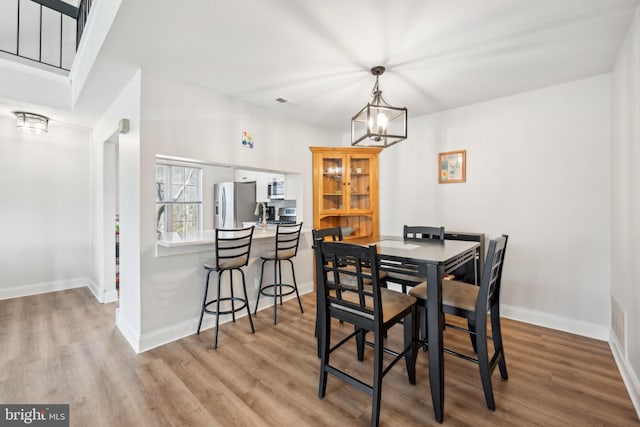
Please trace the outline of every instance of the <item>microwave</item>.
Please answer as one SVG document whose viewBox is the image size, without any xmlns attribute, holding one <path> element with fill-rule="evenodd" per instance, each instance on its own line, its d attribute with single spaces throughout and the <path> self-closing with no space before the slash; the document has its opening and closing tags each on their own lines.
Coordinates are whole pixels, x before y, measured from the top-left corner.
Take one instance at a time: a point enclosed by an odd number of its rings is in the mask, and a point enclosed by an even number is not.
<svg viewBox="0 0 640 427">
<path fill-rule="evenodd" d="M 285 198 L 284 184 L 284 180 L 273 180 L 268 186 L 268 198 L 272 200 L 283 199 Z"/>
</svg>

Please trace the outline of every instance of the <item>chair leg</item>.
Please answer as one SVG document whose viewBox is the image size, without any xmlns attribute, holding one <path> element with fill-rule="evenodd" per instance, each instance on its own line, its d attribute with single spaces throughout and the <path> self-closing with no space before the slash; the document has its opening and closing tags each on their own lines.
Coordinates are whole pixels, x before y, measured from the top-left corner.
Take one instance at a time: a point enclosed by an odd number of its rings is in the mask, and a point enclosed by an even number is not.
<svg viewBox="0 0 640 427">
<path fill-rule="evenodd" d="M 304 312 L 299 294 L 297 284 L 293 262 L 289 259 L 288 261 L 290 262 L 291 266 L 292 276 L 294 289 L 296 294 L 300 309 L 301 313 L 305 313 Z"/>
<path fill-rule="evenodd" d="M 267 260 L 263 260 L 261 267 L 260 279 L 259 284 L 258 290 L 256 303 L 254 311 L 254 315 L 257 314 L 257 310 L 258 310 L 260 296 L 262 292 L 262 284 L 264 273 L 264 265 L 266 261 Z"/>
<path fill-rule="evenodd" d="M 219 326 L 220 301 L 221 297 L 220 292 L 221 286 L 221 282 L 222 274 L 220 273 L 219 272 L 217 281 L 216 310 L 215 334 L 213 349 L 217 349 L 218 338 Z"/>
<path fill-rule="evenodd" d="M 424 306 L 421 306 L 418 308 L 419 312 L 420 332 L 420 336 L 422 340 L 422 347 L 424 352 L 428 351 L 428 320 L 426 302 L 424 302 Z"/>
<path fill-rule="evenodd" d="M 492 333 L 494 345 L 494 349 L 496 353 L 500 354 L 500 356 L 498 364 L 501 376 L 504 380 L 508 379 L 508 376 L 504 351 L 503 346 L 501 331 L 500 317 L 498 305 L 496 305 L 491 311 L 491 315 Z"/>
<path fill-rule="evenodd" d="M 321 339 L 319 330 L 320 328 L 320 323 L 319 325 L 320 320 L 318 316 L 320 315 L 317 312 L 316 317 L 316 326 L 315 331 L 316 331 L 317 351 L 317 357 L 320 358 L 321 356 Z"/>
<path fill-rule="evenodd" d="M 478 357 L 480 375 L 486 402 L 487 406 L 490 410 L 495 410 L 495 405 L 491 381 L 491 372 L 489 364 L 488 349 L 486 326 L 486 322 L 476 330 L 478 337 L 477 335 Z"/>
<path fill-rule="evenodd" d="M 363 361 L 364 359 L 364 352 L 365 346 L 366 332 L 365 330 L 356 326 L 354 326 L 356 333 L 355 337 L 356 339 L 356 343 L 357 357 L 358 361 Z"/>
<path fill-rule="evenodd" d="M 283 303 L 282 284 L 283 283 L 282 278 L 282 273 L 281 260 L 279 260 L 277 261 L 278 265 L 278 275 L 279 279 L 278 282 L 280 286 L 280 293 L 279 291 L 280 299 L 280 304 L 282 307 Z"/>
<path fill-rule="evenodd" d="M 274 300 L 273 301 L 274 313 L 273 322 L 275 326 L 277 323 L 277 298 L 278 294 L 277 289 L 278 289 L 277 280 L 278 267 L 279 263 L 277 259 L 275 262 L 274 260 L 274 273 L 273 292 L 273 296 Z M 280 295 L 282 292 L 282 288 L 280 285 Z"/>
<path fill-rule="evenodd" d="M 469 334 L 471 343 L 473 348 L 473 352 L 477 353 L 477 340 L 476 327 L 474 319 L 468 319 L 467 322 L 468 326 L 468 330 L 473 332 Z"/>
<path fill-rule="evenodd" d="M 250 324 L 252 334 L 253 333 L 255 333 L 254 325 L 252 319 L 249 304 L 248 296 L 246 286 L 246 282 L 244 273 L 242 269 L 238 269 L 241 273 L 242 279 L 242 283 L 245 301 L 246 308 Z"/>
<path fill-rule="evenodd" d="M 231 304 L 231 308 L 232 320 L 235 324 L 236 319 L 235 318 L 235 306 L 234 297 L 233 276 L 233 269 L 231 269 L 227 271 L 229 271 L 230 281 L 230 286 Z"/>
<path fill-rule="evenodd" d="M 405 363 L 410 384 L 415 385 L 416 383 L 416 365 L 418 345 L 418 313 L 417 308 L 414 304 L 411 314 L 405 317 L 403 325 L 404 333 L 404 346 L 405 350 L 409 348 L 409 350 L 405 355 Z"/>
<path fill-rule="evenodd" d="M 372 404 L 371 427 L 377 427 L 379 423 L 381 400 L 382 383 L 383 363 L 383 339 L 381 331 L 375 331 L 375 340 L 374 347 L 375 351 L 374 358 L 373 388 L 372 393 Z"/>
<path fill-rule="evenodd" d="M 319 359 L 321 356 L 321 341 L 320 330 L 322 323 L 320 309 L 320 295 L 319 290 L 317 287 L 315 291 L 316 295 L 316 308 L 315 331 L 315 335 L 317 342 L 317 355 Z"/>
<path fill-rule="evenodd" d="M 329 363 L 330 354 L 329 349 L 330 349 L 331 327 L 331 320 L 325 311 L 320 317 L 319 337 L 318 338 L 320 358 L 321 358 L 321 364 L 318 395 L 322 399 L 326 393 L 326 389 L 328 373 L 326 369 Z"/>
<path fill-rule="evenodd" d="M 202 323 L 205 310 L 208 291 L 209 280 L 212 270 L 208 270 L 207 272 L 207 276 L 205 281 L 205 285 L 204 294 L 201 312 L 197 333 L 199 336 L 200 332 Z"/>
</svg>

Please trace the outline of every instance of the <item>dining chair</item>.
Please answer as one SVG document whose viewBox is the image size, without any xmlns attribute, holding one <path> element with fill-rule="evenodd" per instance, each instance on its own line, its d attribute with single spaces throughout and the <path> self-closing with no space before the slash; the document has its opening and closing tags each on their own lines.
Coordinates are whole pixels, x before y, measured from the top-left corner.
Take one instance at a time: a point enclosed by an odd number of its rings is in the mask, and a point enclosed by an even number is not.
<svg viewBox="0 0 640 427">
<path fill-rule="evenodd" d="M 277 324 L 277 300 L 280 296 L 280 305 L 283 305 L 283 297 L 295 293 L 298 301 L 301 313 L 304 313 L 296 281 L 294 265 L 292 260 L 297 254 L 302 226 L 302 222 L 295 224 L 280 224 L 276 226 L 275 246 L 275 250 L 264 253 L 261 257 L 262 261 L 258 293 L 254 313 L 255 315 L 258 310 L 260 295 L 273 297 L 274 316 L 273 321 L 274 325 Z M 274 262 L 274 270 L 273 283 L 263 286 L 264 271 L 264 267 L 267 262 Z M 282 261 L 286 261 L 290 262 L 293 283 L 289 284 L 283 283 L 282 278 Z M 269 294 L 268 289 L 274 291 Z"/>
<path fill-rule="evenodd" d="M 338 227 L 330 227 L 332 228 L 314 229 L 312 231 L 312 235 L 314 243 L 318 239 L 325 241 L 343 241 L 342 228 Z M 386 287 L 386 280 L 388 276 L 387 271 L 379 271 L 378 273 L 381 284 L 384 287 Z M 345 275 L 342 279 L 343 283 L 350 283 L 355 286 L 355 278 L 349 275 Z M 364 283 L 369 283 L 366 279 Z"/>
<path fill-rule="evenodd" d="M 315 258 L 317 271 L 319 300 L 318 312 L 321 361 L 319 389 L 319 397 L 324 398 L 329 373 L 372 396 L 371 426 L 378 426 L 380 412 L 382 378 L 398 361 L 404 357 L 410 384 L 415 384 L 416 376 L 416 361 L 418 340 L 417 331 L 418 324 L 416 298 L 410 295 L 389 290 L 380 285 L 378 265 L 379 261 L 375 245 L 367 247 L 346 243 L 324 241 L 319 239 L 315 241 Z M 371 385 L 364 382 L 332 363 L 330 354 L 355 337 L 356 343 L 357 357 L 360 361 L 364 360 L 364 344 L 372 345 L 374 349 L 373 377 Z M 403 351 L 397 352 L 384 348 L 384 333 L 404 319 L 404 336 Z M 332 318 L 353 325 L 355 331 L 332 346 L 331 341 Z M 390 352 L 396 356 L 383 370 L 383 352 Z M 365 338 L 368 332 L 373 333 L 373 342 L 367 342 Z M 347 277 L 352 278 L 347 284 L 343 279 Z"/>
<path fill-rule="evenodd" d="M 482 273 L 482 267 L 484 263 L 485 239 L 485 233 L 448 231 L 445 234 L 445 240 L 472 241 L 479 243 L 479 247 L 474 258 L 452 271 L 447 275 L 450 279 L 472 284 L 479 284 Z"/>
<path fill-rule="evenodd" d="M 479 286 L 451 280 L 443 280 L 442 289 L 442 305 L 444 313 L 462 318 L 467 320 L 468 328 L 464 328 L 446 323 L 451 329 L 469 333 L 476 358 L 445 348 L 445 352 L 478 364 L 487 407 L 495 411 L 495 405 L 491 381 L 491 376 L 497 364 L 500 371 L 501 377 L 506 380 L 508 376 L 502 340 L 499 309 L 500 301 L 501 279 L 506 251 L 508 236 L 504 235 L 490 241 L 483 270 L 483 274 Z M 427 283 L 424 282 L 410 289 L 409 294 L 417 298 L 421 310 L 425 315 L 420 317 L 426 322 L 426 309 Z M 487 312 L 490 317 L 492 337 L 487 334 Z M 488 345 L 489 340 L 493 342 L 494 352 L 489 358 Z"/>
<path fill-rule="evenodd" d="M 330 228 L 314 229 L 312 231 L 312 235 L 314 243 L 318 239 L 336 241 L 343 241 L 343 236 L 341 227 L 328 227 Z"/>
<path fill-rule="evenodd" d="M 444 241 L 445 231 L 444 227 L 418 226 L 410 226 L 404 225 L 403 232 L 403 239 L 406 241 L 416 241 L 429 240 Z M 387 283 L 395 283 L 400 285 L 402 289 L 402 292 L 407 292 L 407 288 L 415 286 L 423 282 L 424 278 L 417 276 L 411 272 L 405 270 L 400 267 L 387 271 L 388 275 L 386 279 Z"/>
<path fill-rule="evenodd" d="M 331 227 L 327 228 L 317 229 L 312 229 L 312 234 L 313 242 L 315 242 L 319 239 L 322 240 L 339 241 L 343 241 L 343 236 L 341 227 Z M 318 310 L 316 310 L 315 335 L 317 339 L 317 352 L 319 358 L 320 356 L 319 328 Z M 319 292 L 317 292 L 317 286 L 316 288 L 316 307 L 320 306 L 319 305 Z M 315 249 L 315 246 L 312 248 Z M 317 284 L 317 278 L 316 281 Z"/>
<path fill-rule="evenodd" d="M 214 258 L 204 263 L 204 267 L 207 272 L 204 290 L 204 296 L 201 308 L 200 320 L 196 331 L 199 335 L 205 313 L 216 315 L 215 326 L 214 351 L 218 346 L 219 318 L 221 314 L 231 314 L 233 322 L 235 322 L 235 313 L 246 308 L 252 334 L 255 332 L 250 312 L 244 272 L 242 268 L 248 265 L 254 226 L 238 229 L 215 229 L 215 245 Z M 234 269 L 241 273 L 244 298 L 234 296 L 233 273 Z M 217 272 L 217 290 L 215 299 L 207 301 L 210 276 L 212 272 Z M 229 271 L 229 281 L 230 297 L 221 297 L 221 282 L 224 271 Z M 221 310 L 220 303 L 230 303 L 231 308 Z M 215 304 L 215 310 L 208 307 Z M 237 307 L 235 303 L 241 303 Z"/>
<path fill-rule="evenodd" d="M 331 228 L 313 229 L 312 232 L 313 241 L 320 239 L 324 241 L 343 241 L 342 227 L 329 227 Z M 383 271 L 379 271 L 378 274 L 381 286 L 386 287 L 386 281 L 387 273 Z M 347 283 L 353 285 L 355 284 L 355 278 L 350 275 L 343 275 L 342 280 L 343 283 Z M 315 336 L 319 338 L 318 330 L 319 326 L 318 321 L 318 316 L 316 311 L 316 321 Z M 316 307 L 318 307 L 319 293 L 316 291 Z M 318 357 L 320 357 L 320 345 L 318 341 Z M 337 297 L 340 298 L 340 291 L 337 289 Z M 369 280 L 365 279 L 365 284 L 370 284 Z"/>
</svg>

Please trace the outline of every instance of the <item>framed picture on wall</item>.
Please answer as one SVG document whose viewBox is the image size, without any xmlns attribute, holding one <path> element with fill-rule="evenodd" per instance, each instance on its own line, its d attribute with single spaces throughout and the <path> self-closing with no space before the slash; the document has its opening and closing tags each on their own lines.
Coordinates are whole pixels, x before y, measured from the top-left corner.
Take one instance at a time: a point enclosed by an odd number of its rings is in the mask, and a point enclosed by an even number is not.
<svg viewBox="0 0 640 427">
<path fill-rule="evenodd" d="M 464 183 L 466 180 L 466 150 L 457 150 L 459 151 L 454 151 L 439 153 L 438 160 L 438 170 L 439 174 L 438 183 Z"/>
</svg>

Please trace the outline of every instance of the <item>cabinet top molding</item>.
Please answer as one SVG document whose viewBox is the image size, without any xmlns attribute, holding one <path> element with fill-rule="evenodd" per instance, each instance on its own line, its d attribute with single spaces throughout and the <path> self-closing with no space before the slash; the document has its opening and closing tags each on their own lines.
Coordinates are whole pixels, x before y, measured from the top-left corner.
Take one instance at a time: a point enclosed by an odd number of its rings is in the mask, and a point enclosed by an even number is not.
<svg viewBox="0 0 640 427">
<path fill-rule="evenodd" d="M 355 147 L 333 146 L 313 146 L 308 148 L 314 153 L 319 152 L 337 152 L 353 154 L 353 153 L 376 154 L 380 153 L 383 148 L 381 147 Z"/>
</svg>

